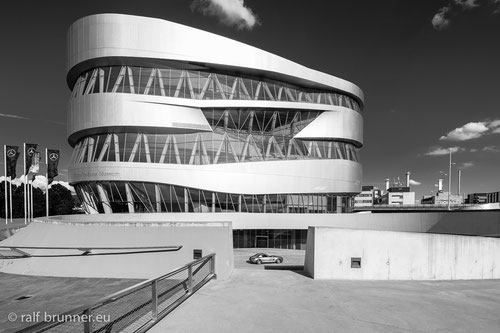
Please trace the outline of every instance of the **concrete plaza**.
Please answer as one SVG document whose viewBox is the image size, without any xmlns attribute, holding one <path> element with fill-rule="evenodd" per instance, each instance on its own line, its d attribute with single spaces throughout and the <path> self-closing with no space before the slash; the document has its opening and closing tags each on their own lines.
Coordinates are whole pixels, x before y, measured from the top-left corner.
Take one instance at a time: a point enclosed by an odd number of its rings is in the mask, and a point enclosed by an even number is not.
<svg viewBox="0 0 500 333">
<path fill-rule="evenodd" d="M 300 269 L 304 259 L 304 251 L 272 249 L 234 249 L 235 269 L 230 279 L 211 281 L 151 329 L 150 332 L 344 332 L 500 332 L 500 280 L 416 281 L 330 281 L 309 279 Z M 138 280 L 111 279 L 80 279 L 0 274 L 0 332 L 13 332 L 30 324 L 6 320 L 8 315 L 12 311 L 19 316 L 40 311 L 57 314 L 84 304 L 91 304 L 100 298 L 139 282 Z M 284 256 L 284 264 L 254 265 L 247 263 L 248 257 L 258 251 Z M 20 300 L 15 299 L 28 294 L 30 299 Z"/>
<path fill-rule="evenodd" d="M 299 271 L 261 269 L 264 267 L 244 263 L 248 250 L 235 250 L 235 269 L 230 280 L 210 282 L 203 288 L 150 330 L 150 332 L 326 332 L 500 332 L 500 280 L 462 281 L 339 281 L 313 280 L 303 275 Z M 295 259 L 288 257 L 282 249 L 272 253 L 285 256 L 285 264 L 295 265 Z M 267 268 L 280 268 L 275 265 L 266 265 Z M 292 252 L 292 257 L 299 255 Z"/>
</svg>

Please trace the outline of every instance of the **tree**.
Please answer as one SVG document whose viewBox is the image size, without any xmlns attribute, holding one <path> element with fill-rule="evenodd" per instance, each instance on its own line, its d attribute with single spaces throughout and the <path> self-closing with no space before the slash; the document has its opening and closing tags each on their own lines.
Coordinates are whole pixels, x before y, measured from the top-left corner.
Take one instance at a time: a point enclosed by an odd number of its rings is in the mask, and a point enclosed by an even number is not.
<svg viewBox="0 0 500 333">
<path fill-rule="evenodd" d="M 65 215 L 73 213 L 74 201 L 70 190 L 59 184 L 53 184 L 49 190 L 49 215 Z"/>
<path fill-rule="evenodd" d="M 54 184 L 49 191 L 49 215 L 62 215 L 73 214 L 73 208 L 75 204 L 70 190 L 59 184 Z M 13 199 L 12 203 L 13 209 L 13 218 L 23 218 L 25 213 L 24 210 L 24 185 L 12 187 L 12 195 Z M 37 217 L 46 216 L 46 200 L 45 193 L 38 188 L 33 188 L 33 216 Z M 4 187 L 5 181 L 0 184 L 0 217 L 5 218 L 4 199 Z"/>
</svg>

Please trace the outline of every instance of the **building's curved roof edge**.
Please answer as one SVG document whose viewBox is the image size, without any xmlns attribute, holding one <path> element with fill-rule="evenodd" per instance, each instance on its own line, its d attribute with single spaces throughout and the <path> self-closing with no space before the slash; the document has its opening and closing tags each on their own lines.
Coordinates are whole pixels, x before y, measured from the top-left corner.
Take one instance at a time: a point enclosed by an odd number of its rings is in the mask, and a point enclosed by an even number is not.
<svg viewBox="0 0 500 333">
<path fill-rule="evenodd" d="M 83 17 L 74 22 L 68 30 L 68 83 L 70 79 L 69 74 L 75 75 L 73 69 L 81 63 L 95 58 L 106 57 L 128 57 L 151 58 L 195 63 L 214 67 L 241 68 L 244 73 L 248 71 L 274 79 L 281 78 L 287 82 L 307 87 L 329 89 L 345 92 L 355 97 L 364 105 L 364 94 L 360 87 L 348 81 L 304 66 L 282 57 L 241 42 L 203 30 L 157 18 L 111 13 L 103 13 Z M 85 42 L 79 43 L 75 39 L 82 35 L 80 30 L 90 26 L 94 27 L 87 32 L 96 34 L 100 38 L 85 37 Z M 156 34 L 155 38 L 138 38 L 142 31 Z M 174 38 L 179 35 L 179 43 L 161 43 L 161 41 Z M 181 42 L 191 37 L 201 42 L 197 44 Z M 113 42 L 108 48 L 102 43 Z M 132 35 L 131 31 L 137 32 Z M 113 29 L 109 29 L 112 24 Z"/>
</svg>

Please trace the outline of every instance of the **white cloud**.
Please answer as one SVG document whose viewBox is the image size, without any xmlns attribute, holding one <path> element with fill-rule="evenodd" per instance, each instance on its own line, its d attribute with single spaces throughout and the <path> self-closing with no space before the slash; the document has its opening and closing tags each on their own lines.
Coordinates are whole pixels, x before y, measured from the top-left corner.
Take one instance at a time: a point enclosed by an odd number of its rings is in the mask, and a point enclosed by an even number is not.
<svg viewBox="0 0 500 333">
<path fill-rule="evenodd" d="M 48 123 L 65 126 L 66 124 L 66 123 L 58 121 L 49 120 L 45 119 L 41 120 L 31 118 L 17 115 L 11 114 L 6 114 L 0 113 L 0 117 L 8 118 L 12 118 L 16 119 L 32 121 L 42 121 Z"/>
<path fill-rule="evenodd" d="M 458 141 L 464 141 L 478 138 L 485 135 L 490 134 L 496 134 L 500 133 L 500 120 L 494 120 L 491 121 L 470 122 L 466 124 L 451 131 L 445 135 L 441 136 L 439 140 Z"/>
<path fill-rule="evenodd" d="M 38 188 L 43 191 L 45 192 L 46 188 L 46 177 L 42 175 L 36 175 L 34 180 L 32 182 L 34 188 Z"/>
<path fill-rule="evenodd" d="M 490 121 L 488 125 L 489 127 L 489 128 L 493 129 L 496 128 L 496 129 L 500 128 L 500 119 L 498 120 Z"/>
<path fill-rule="evenodd" d="M 469 122 L 461 127 L 454 129 L 444 136 L 441 136 L 439 140 L 460 141 L 464 141 L 481 137 L 484 133 L 488 131 L 488 127 L 482 122 Z"/>
<path fill-rule="evenodd" d="M 450 20 L 446 17 L 448 12 L 450 11 L 450 7 L 449 6 L 445 6 L 440 9 L 439 10 L 433 17 L 431 22 L 434 28 L 435 29 L 439 31 L 443 30 L 449 26 L 450 22 Z"/>
<path fill-rule="evenodd" d="M 439 9 L 433 17 L 431 21 L 434 29 L 440 31 L 450 26 L 451 22 L 449 16 L 456 15 L 461 12 L 468 11 L 481 6 L 485 6 L 493 7 L 492 13 L 496 14 L 500 12 L 500 0 L 492 0 L 482 1 L 479 4 L 479 0 L 450 0 L 450 2 L 445 6 Z"/>
<path fill-rule="evenodd" d="M 466 150 L 465 149 L 460 147 L 440 148 L 438 147 L 433 149 L 432 149 L 428 152 L 424 154 L 430 156 L 438 156 L 447 155 L 450 153 L 450 149 L 452 153 L 462 152 Z"/>
<path fill-rule="evenodd" d="M 259 23 L 258 19 L 251 9 L 245 6 L 244 0 L 194 0 L 191 4 L 191 9 L 202 13 L 203 15 L 217 17 L 221 23 L 230 26 L 236 27 L 238 30 L 243 29 L 251 30 L 255 25 Z"/>
<path fill-rule="evenodd" d="M 459 165 L 459 169 L 466 169 L 470 168 L 474 166 L 474 163 L 472 162 L 464 162 Z"/>
<path fill-rule="evenodd" d="M 0 117 L 12 118 L 26 120 L 33 120 L 30 118 L 21 116 L 10 114 L 6 114 L 0 113 Z"/>
<path fill-rule="evenodd" d="M 500 151 L 499 147 L 495 146 L 487 146 L 483 147 L 482 151 L 489 152 L 500 152 Z"/>
<path fill-rule="evenodd" d="M 476 7 L 478 7 L 477 0 L 453 0 L 454 3 L 460 6 L 464 9 L 468 9 Z"/>
<path fill-rule="evenodd" d="M 70 183 L 63 181 L 54 181 L 49 185 L 49 189 L 54 185 L 59 184 L 63 186 L 69 190 L 70 190 L 72 194 L 74 194 L 76 193 L 74 187 L 68 184 Z"/>
<path fill-rule="evenodd" d="M 416 181 L 412 179 L 410 179 L 410 185 L 417 186 L 423 184 L 420 182 Z"/>
<path fill-rule="evenodd" d="M 34 188 L 38 188 L 44 192 L 45 192 L 46 188 L 46 177 L 43 175 L 36 175 L 35 178 L 32 183 Z M 62 181 L 54 181 L 50 184 L 49 185 L 49 190 L 54 184 L 59 184 L 70 190 L 72 194 L 76 194 L 74 189 L 68 182 Z M 26 177 L 23 174 L 22 176 L 13 180 L 12 181 L 12 185 L 18 186 L 22 186 L 25 182 Z M 4 181 L 5 177 L 1 175 L 0 180 L 0 182 Z M 7 181 L 9 181 L 8 178 Z"/>
</svg>

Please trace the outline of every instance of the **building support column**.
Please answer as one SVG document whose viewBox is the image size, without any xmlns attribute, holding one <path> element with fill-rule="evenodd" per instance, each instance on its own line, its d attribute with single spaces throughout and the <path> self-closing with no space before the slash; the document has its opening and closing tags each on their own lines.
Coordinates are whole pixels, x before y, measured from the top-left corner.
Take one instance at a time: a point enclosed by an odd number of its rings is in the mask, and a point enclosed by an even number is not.
<svg viewBox="0 0 500 333">
<path fill-rule="evenodd" d="M 126 194 L 129 213 L 135 213 L 134 202 L 134 198 L 129 184 L 127 183 L 125 183 Z"/>
<path fill-rule="evenodd" d="M 336 196 L 336 213 L 342 213 L 342 196 Z"/>
<path fill-rule="evenodd" d="M 184 212 L 189 212 L 189 200 L 188 191 L 185 187 L 184 189 Z"/>
</svg>

